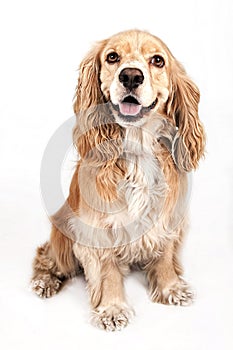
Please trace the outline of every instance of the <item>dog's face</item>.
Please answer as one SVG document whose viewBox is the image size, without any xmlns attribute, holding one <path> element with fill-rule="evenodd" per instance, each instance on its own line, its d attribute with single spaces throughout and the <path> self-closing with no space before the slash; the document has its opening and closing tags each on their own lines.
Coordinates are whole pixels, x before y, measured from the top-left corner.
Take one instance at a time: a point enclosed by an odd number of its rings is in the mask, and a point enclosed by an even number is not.
<svg viewBox="0 0 233 350">
<path fill-rule="evenodd" d="M 169 76 L 170 65 L 168 53 L 166 48 L 159 39 L 147 33 L 132 31 L 126 34 L 122 33 L 112 37 L 107 43 L 102 51 L 100 56 L 101 66 L 100 74 L 101 88 L 106 100 L 111 102 L 113 113 L 117 122 L 122 125 L 133 124 L 142 124 L 148 116 L 157 110 L 161 110 L 168 99 L 170 79 Z"/>
</svg>

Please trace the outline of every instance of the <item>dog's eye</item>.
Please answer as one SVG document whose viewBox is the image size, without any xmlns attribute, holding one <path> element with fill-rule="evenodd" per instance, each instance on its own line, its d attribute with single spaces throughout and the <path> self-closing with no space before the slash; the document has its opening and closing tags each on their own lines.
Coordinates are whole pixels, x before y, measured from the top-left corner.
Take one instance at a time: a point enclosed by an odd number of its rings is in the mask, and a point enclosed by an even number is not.
<svg viewBox="0 0 233 350">
<path fill-rule="evenodd" d="M 152 57 L 150 63 L 155 66 L 159 68 L 162 68 L 165 64 L 164 58 L 163 57 L 159 55 L 156 55 Z"/>
<path fill-rule="evenodd" d="M 119 62 L 120 58 L 118 54 L 116 52 L 112 52 L 108 54 L 106 60 L 108 63 L 112 64 L 118 62 Z"/>
</svg>

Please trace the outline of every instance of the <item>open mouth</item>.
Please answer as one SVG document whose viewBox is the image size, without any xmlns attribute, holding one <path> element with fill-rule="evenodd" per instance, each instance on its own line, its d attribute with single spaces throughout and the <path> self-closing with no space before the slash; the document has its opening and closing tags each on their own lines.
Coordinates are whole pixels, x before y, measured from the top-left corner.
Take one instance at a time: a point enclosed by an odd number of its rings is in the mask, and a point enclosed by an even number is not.
<svg viewBox="0 0 233 350">
<path fill-rule="evenodd" d="M 118 112 L 120 117 L 126 120 L 130 120 L 135 121 L 143 117 L 143 115 L 147 113 L 155 107 L 158 101 L 158 98 L 155 99 L 153 103 L 149 106 L 147 107 L 143 107 L 137 99 L 137 98 L 131 95 L 127 95 L 118 105 L 116 105 L 112 103 L 113 108 Z"/>
<path fill-rule="evenodd" d="M 130 116 L 135 116 L 139 114 L 142 108 L 142 106 L 135 97 L 128 95 L 130 96 L 126 96 L 119 104 L 119 109 L 121 114 L 125 116 L 127 115 Z"/>
</svg>

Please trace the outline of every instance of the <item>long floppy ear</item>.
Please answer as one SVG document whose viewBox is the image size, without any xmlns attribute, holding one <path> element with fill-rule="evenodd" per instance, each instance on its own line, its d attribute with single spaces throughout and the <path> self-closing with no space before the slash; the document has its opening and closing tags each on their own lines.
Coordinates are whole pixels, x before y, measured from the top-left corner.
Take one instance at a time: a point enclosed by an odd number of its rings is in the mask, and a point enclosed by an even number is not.
<svg viewBox="0 0 233 350">
<path fill-rule="evenodd" d="M 93 48 L 82 61 L 79 68 L 79 74 L 78 83 L 76 89 L 73 108 L 76 115 L 81 111 L 97 105 L 103 103 L 103 95 L 100 88 L 99 74 L 100 72 L 100 54 L 105 44 L 105 41 L 100 41 L 102 42 L 97 43 Z"/>
<path fill-rule="evenodd" d="M 190 171 L 197 168 L 199 159 L 203 156 L 205 144 L 205 135 L 203 127 L 198 115 L 198 106 L 200 95 L 198 88 L 187 75 L 181 64 L 174 59 L 171 80 L 171 93 L 167 105 L 167 113 L 175 122 L 178 130 L 173 142 L 172 151 L 173 157 L 176 164 L 180 170 Z"/>
<path fill-rule="evenodd" d="M 119 158 L 122 152 L 123 134 L 122 128 L 114 122 L 108 108 L 101 90 L 100 73 L 101 67 L 100 56 L 103 49 L 107 42 L 107 39 L 98 43 L 88 54 L 81 63 L 78 82 L 76 89 L 74 105 L 74 111 L 76 115 L 76 124 L 73 130 L 73 140 L 78 150 L 80 157 L 88 160 L 90 165 L 96 167 L 97 163 L 99 168 L 96 178 L 97 190 L 102 194 L 100 195 L 108 201 L 110 201 L 117 197 L 117 185 L 124 176 L 125 172 L 124 160 Z"/>
</svg>

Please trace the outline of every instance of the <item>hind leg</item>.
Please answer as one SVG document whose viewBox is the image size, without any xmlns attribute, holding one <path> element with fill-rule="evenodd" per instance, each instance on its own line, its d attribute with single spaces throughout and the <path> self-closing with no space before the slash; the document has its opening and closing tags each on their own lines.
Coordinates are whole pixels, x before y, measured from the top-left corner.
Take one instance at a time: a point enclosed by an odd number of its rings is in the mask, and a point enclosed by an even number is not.
<svg viewBox="0 0 233 350">
<path fill-rule="evenodd" d="M 46 298 L 50 297 L 57 293 L 61 288 L 65 281 L 70 277 L 76 275 L 78 268 L 78 263 L 74 256 L 73 251 L 73 241 L 61 233 L 57 228 L 53 226 L 52 229 L 50 241 L 41 246 L 37 250 L 36 257 L 34 258 L 33 267 L 33 274 L 31 284 L 32 289 L 35 293 L 41 297 Z"/>
</svg>

